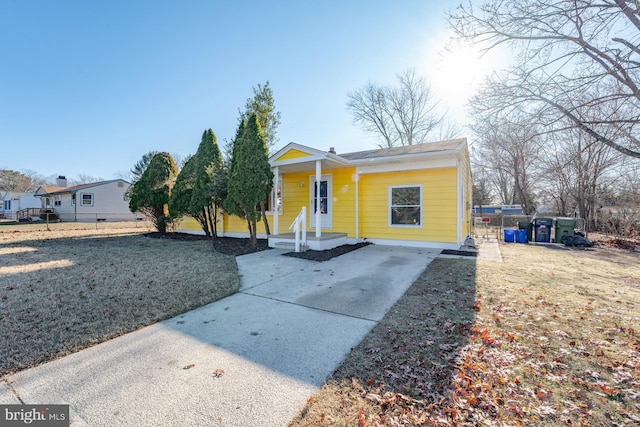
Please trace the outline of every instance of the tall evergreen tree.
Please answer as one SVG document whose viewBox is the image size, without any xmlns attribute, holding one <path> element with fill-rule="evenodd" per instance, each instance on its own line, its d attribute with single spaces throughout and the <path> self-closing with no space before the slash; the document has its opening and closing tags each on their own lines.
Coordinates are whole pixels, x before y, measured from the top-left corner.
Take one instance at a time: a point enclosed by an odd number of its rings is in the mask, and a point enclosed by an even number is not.
<svg viewBox="0 0 640 427">
<path fill-rule="evenodd" d="M 281 119 L 281 113 L 276 110 L 275 102 L 272 90 L 268 80 L 264 85 L 258 84 L 257 87 L 253 87 L 253 97 L 246 100 L 245 106 L 245 110 L 241 115 L 241 120 L 247 121 L 252 114 L 256 115 L 262 130 L 264 139 L 269 152 L 271 152 L 278 140 L 276 136 L 278 127 Z"/>
<path fill-rule="evenodd" d="M 191 203 L 195 178 L 196 162 L 195 156 L 190 156 L 187 160 L 177 176 L 168 204 L 169 212 L 171 216 L 174 220 L 187 215 L 192 215 L 192 214 L 189 208 Z M 197 217 L 198 222 L 200 223 L 200 221 Z"/>
<path fill-rule="evenodd" d="M 133 186 L 129 194 L 129 207 L 132 212 L 140 211 L 151 219 L 159 232 L 165 233 L 170 222 L 168 214 L 168 203 L 172 189 L 174 185 L 174 180 L 178 174 L 178 170 L 172 156 L 166 152 L 161 152 L 154 155 L 140 177 Z"/>
<path fill-rule="evenodd" d="M 257 236 L 256 225 L 262 216 L 259 205 L 265 199 L 265 195 L 272 190 L 273 182 L 273 173 L 269 164 L 267 148 L 256 114 L 251 114 L 245 126 L 243 121 L 239 127 L 234 141 L 231 165 L 229 173 L 228 194 L 224 204 L 225 210 L 230 213 L 247 219 L 251 244 L 255 247 L 257 243 Z"/>
<path fill-rule="evenodd" d="M 217 212 L 219 205 L 216 205 L 212 190 L 218 188 L 216 181 L 224 179 L 224 173 L 221 153 L 217 143 L 217 138 L 212 130 L 209 129 L 204 131 L 200 144 L 195 155 L 196 163 L 192 195 L 189 208 L 192 213 L 200 212 L 203 219 L 201 223 L 206 234 L 216 238 L 217 236 Z"/>
</svg>

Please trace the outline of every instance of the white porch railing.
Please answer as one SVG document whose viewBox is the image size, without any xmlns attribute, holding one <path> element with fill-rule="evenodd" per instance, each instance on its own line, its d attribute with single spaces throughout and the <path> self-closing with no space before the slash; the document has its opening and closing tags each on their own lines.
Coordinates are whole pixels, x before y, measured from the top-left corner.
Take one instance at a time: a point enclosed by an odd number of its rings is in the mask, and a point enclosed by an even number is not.
<svg viewBox="0 0 640 427">
<path fill-rule="evenodd" d="M 301 246 L 307 246 L 306 229 L 306 208 L 304 205 L 301 210 L 301 211 L 290 226 L 289 229 L 290 231 L 293 227 L 295 239 L 295 252 L 301 252 Z"/>
</svg>

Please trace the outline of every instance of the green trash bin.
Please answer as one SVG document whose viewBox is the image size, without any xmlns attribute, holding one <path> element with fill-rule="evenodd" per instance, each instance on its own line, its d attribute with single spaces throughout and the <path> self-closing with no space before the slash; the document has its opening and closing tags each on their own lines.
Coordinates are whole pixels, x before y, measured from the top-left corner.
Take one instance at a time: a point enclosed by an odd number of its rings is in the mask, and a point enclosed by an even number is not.
<svg viewBox="0 0 640 427">
<path fill-rule="evenodd" d="M 533 225 L 531 222 L 527 221 L 518 221 L 518 229 L 522 230 L 523 229 L 527 230 L 526 234 L 527 236 L 527 241 L 529 242 L 533 241 Z"/>
<path fill-rule="evenodd" d="M 575 234 L 576 220 L 572 218 L 555 218 L 555 243 L 563 243 L 563 237 L 568 236 L 573 237 Z"/>
</svg>

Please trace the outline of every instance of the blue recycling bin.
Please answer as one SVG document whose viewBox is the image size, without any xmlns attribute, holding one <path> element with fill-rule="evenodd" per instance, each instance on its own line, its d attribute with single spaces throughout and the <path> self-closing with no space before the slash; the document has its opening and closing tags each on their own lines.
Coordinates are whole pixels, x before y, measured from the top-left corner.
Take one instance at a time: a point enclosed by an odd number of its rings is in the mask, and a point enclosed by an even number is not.
<svg viewBox="0 0 640 427">
<path fill-rule="evenodd" d="M 533 222 L 535 242 L 546 243 L 551 243 L 551 231 L 553 223 L 553 218 L 546 218 L 542 217 L 540 218 L 535 218 Z"/>
<path fill-rule="evenodd" d="M 509 229 L 504 229 L 504 241 L 507 242 L 512 242 L 512 243 L 516 242 L 515 235 L 515 231 L 517 230 Z"/>
<path fill-rule="evenodd" d="M 527 230 L 525 229 L 517 229 L 519 230 L 514 230 L 515 232 L 515 239 L 516 243 L 528 243 L 527 234 Z"/>
</svg>

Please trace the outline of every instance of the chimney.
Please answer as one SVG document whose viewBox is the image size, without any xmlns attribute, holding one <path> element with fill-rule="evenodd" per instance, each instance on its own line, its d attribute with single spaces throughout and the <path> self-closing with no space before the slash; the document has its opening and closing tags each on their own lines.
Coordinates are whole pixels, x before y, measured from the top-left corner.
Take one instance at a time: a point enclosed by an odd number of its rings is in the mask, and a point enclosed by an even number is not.
<svg viewBox="0 0 640 427">
<path fill-rule="evenodd" d="M 330 147 L 329 153 L 336 154 L 335 148 L 334 147 Z"/>
<path fill-rule="evenodd" d="M 58 176 L 57 181 L 57 186 L 60 187 L 67 187 L 67 180 L 65 176 Z"/>
</svg>

